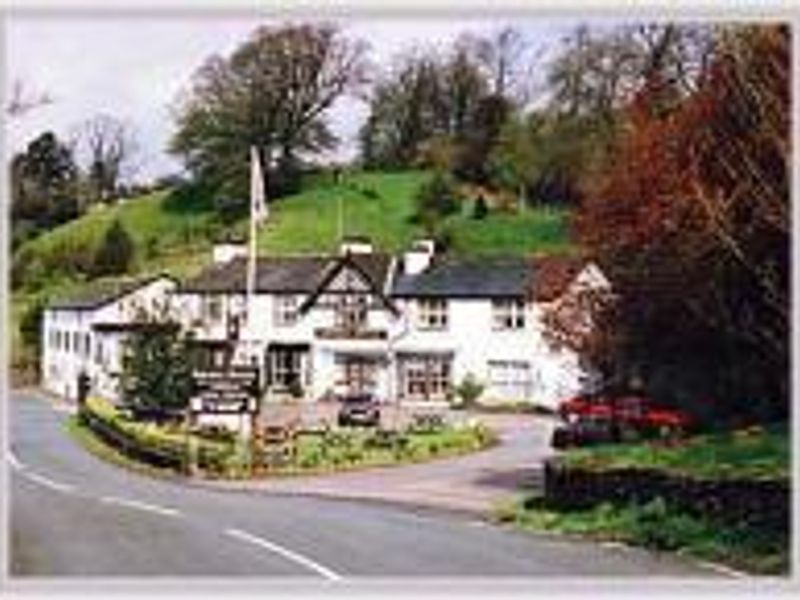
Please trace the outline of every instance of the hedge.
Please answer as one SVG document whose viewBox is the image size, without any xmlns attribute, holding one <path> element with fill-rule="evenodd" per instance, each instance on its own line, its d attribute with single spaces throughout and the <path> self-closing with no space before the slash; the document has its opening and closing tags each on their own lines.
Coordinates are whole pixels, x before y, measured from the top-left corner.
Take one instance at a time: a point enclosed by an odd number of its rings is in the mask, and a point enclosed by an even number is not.
<svg viewBox="0 0 800 600">
<path fill-rule="evenodd" d="M 104 442 L 130 458 L 156 467 L 177 470 L 187 470 L 189 462 L 187 438 L 184 434 L 172 434 L 155 425 L 136 422 L 129 420 L 107 401 L 92 396 L 84 404 L 79 414 L 80 421 Z M 215 475 L 224 473 L 228 462 L 234 451 L 233 444 L 221 444 L 195 438 L 194 444 L 197 454 L 197 468 Z"/>
<path fill-rule="evenodd" d="M 556 457 L 545 462 L 545 480 L 544 499 L 547 506 L 558 509 L 577 510 L 590 508 L 604 502 L 622 505 L 631 503 L 644 504 L 660 497 L 670 506 L 694 516 L 708 518 L 733 526 L 741 526 L 778 535 L 789 535 L 791 493 L 788 479 L 758 479 L 736 478 L 717 479 L 699 478 L 652 468 L 614 468 L 598 470 L 568 465 Z"/>
</svg>

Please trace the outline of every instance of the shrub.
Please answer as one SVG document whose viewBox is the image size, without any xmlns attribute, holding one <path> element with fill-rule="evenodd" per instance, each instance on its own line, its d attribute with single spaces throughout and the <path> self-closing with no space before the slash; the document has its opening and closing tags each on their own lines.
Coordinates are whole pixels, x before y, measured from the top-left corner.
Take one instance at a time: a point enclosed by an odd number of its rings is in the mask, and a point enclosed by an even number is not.
<svg viewBox="0 0 800 600">
<path fill-rule="evenodd" d="M 428 233 L 432 234 L 436 230 L 438 222 L 444 218 L 458 211 L 458 197 L 454 183 L 451 177 L 438 171 L 431 180 L 419 188 L 415 198 L 415 216 L 417 221 L 421 223 Z"/>
<path fill-rule="evenodd" d="M 457 395 L 461 400 L 461 406 L 467 408 L 472 407 L 483 392 L 485 388 L 472 373 L 468 373 L 461 382 L 455 389 Z"/>
<path fill-rule="evenodd" d="M 485 199 L 481 193 L 478 197 L 474 204 L 472 218 L 476 220 L 481 220 L 485 219 L 488 215 L 488 206 Z"/>
<path fill-rule="evenodd" d="M 107 230 L 96 252 L 92 264 L 91 273 L 94 277 L 124 274 L 128 272 L 132 264 L 135 251 L 134 243 L 127 231 L 118 219 L 115 219 Z"/>
<path fill-rule="evenodd" d="M 182 410 L 187 405 L 193 389 L 192 364 L 190 347 L 180 332 L 178 325 L 170 322 L 152 322 L 134 331 L 126 341 L 122 364 L 122 372 L 121 379 L 124 404 L 139 415 L 150 415 L 157 419 L 161 419 L 173 412 Z"/>
</svg>

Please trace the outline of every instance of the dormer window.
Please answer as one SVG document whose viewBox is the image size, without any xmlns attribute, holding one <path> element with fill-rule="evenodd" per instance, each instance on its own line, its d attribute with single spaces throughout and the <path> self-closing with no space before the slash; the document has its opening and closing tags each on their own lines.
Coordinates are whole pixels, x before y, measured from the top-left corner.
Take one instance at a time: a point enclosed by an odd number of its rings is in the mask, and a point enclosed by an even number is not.
<svg viewBox="0 0 800 600">
<path fill-rule="evenodd" d="M 525 304 L 522 300 L 510 298 L 512 299 L 505 299 L 493 300 L 492 304 L 493 316 L 493 329 L 498 330 L 510 330 L 523 329 L 525 326 Z"/>
<path fill-rule="evenodd" d="M 365 295 L 361 294 L 343 294 L 337 298 L 335 313 L 335 321 L 336 327 L 350 331 L 357 330 L 365 326 L 367 321 L 367 299 Z"/>
<path fill-rule="evenodd" d="M 417 322 L 419 329 L 428 330 L 443 330 L 447 328 L 448 324 L 448 305 L 446 299 L 436 298 L 427 298 L 418 300 L 417 305 Z"/>
<path fill-rule="evenodd" d="M 274 321 L 276 326 L 292 326 L 298 321 L 298 300 L 296 296 L 290 295 L 276 297 L 275 302 Z"/>
</svg>

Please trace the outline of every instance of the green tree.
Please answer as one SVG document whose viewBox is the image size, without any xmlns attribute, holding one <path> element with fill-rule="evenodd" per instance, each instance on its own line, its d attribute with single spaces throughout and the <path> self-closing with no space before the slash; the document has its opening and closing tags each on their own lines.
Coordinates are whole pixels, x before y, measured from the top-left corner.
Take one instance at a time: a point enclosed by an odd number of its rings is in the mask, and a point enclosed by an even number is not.
<svg viewBox="0 0 800 600">
<path fill-rule="evenodd" d="M 267 190 L 273 195 L 278 195 L 296 185 L 299 153 L 311 154 L 332 148 L 337 143 L 325 119 L 326 113 L 336 100 L 346 94 L 359 92 L 367 80 L 366 47 L 363 43 L 346 38 L 336 27 L 326 24 L 292 24 L 260 27 L 228 57 L 212 56 L 195 74 L 190 88 L 182 97 L 177 110 L 177 131 L 171 142 L 170 151 L 182 157 L 189 170 L 208 184 L 218 187 L 223 194 L 246 198 L 248 193 L 250 147 L 255 146 L 259 152 Z"/>
<path fill-rule="evenodd" d="M 189 341 L 182 335 L 179 325 L 169 320 L 143 317 L 125 342 L 121 376 L 123 403 L 140 417 L 160 420 L 174 415 L 187 407 L 193 388 L 191 347 Z"/>
<path fill-rule="evenodd" d="M 441 172 L 436 172 L 432 178 L 419 189 L 415 198 L 416 219 L 421 223 L 429 235 L 435 235 L 442 220 L 448 216 L 458 211 L 459 207 L 459 201 L 457 191 L 453 180 L 448 174 Z"/>
<path fill-rule="evenodd" d="M 488 215 L 488 206 L 484 196 L 482 195 L 483 194 L 479 195 L 474 204 L 472 215 L 472 218 L 476 220 L 481 220 L 485 219 Z"/>
<path fill-rule="evenodd" d="M 11 165 L 11 186 L 12 202 L 11 207 L 13 240 L 17 246 L 27 239 L 42 231 L 78 217 L 80 212 L 77 191 L 78 170 L 70 149 L 51 132 L 45 132 L 29 143 L 25 151 L 14 156 Z"/>
<path fill-rule="evenodd" d="M 134 242 L 125 228 L 119 220 L 115 219 L 107 230 L 100 244 L 95 253 L 92 266 L 92 275 L 97 276 L 117 275 L 127 273 L 132 265 L 135 253 Z"/>
<path fill-rule="evenodd" d="M 40 366 L 39 360 L 41 355 L 41 335 L 44 311 L 48 303 L 46 298 L 38 296 L 29 304 L 23 313 L 20 321 L 19 328 L 21 339 L 25 350 L 27 350 L 38 373 Z"/>
</svg>

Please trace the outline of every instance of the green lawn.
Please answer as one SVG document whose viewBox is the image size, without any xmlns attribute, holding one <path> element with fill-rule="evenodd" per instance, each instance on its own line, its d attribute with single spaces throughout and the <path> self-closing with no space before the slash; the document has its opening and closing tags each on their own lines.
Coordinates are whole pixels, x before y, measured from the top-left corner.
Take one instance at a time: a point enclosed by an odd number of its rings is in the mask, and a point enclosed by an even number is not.
<svg viewBox="0 0 800 600">
<path fill-rule="evenodd" d="M 671 472 L 703 478 L 719 478 L 730 477 L 779 479 L 788 477 L 790 465 L 790 446 L 787 432 L 783 429 L 752 428 L 744 430 L 698 436 L 667 446 L 658 442 L 623 445 L 611 445 L 588 449 L 576 449 L 564 454 L 567 464 L 595 469 L 656 468 Z"/>
</svg>

